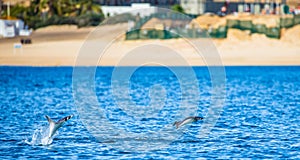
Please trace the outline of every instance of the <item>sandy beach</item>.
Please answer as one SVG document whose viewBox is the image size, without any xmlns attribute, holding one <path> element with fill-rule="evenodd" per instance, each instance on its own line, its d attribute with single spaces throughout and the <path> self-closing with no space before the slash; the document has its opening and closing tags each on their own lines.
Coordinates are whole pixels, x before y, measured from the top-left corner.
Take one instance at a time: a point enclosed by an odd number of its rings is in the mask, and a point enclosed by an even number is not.
<svg viewBox="0 0 300 160">
<path fill-rule="evenodd" d="M 199 42 L 204 45 L 207 42 L 215 45 L 214 50 L 218 51 L 221 63 L 226 66 L 237 65 L 300 65 L 300 25 L 291 28 L 284 31 L 280 40 L 268 38 L 266 36 L 258 34 L 249 35 L 247 32 L 234 29 L 230 29 L 226 39 L 212 39 L 208 40 L 198 39 L 181 39 L 159 40 L 142 40 L 128 41 L 124 40 L 124 34 L 127 28 L 127 24 L 118 24 L 116 25 L 109 25 L 97 27 L 81 28 L 79 29 L 75 26 L 52 26 L 39 29 L 33 32 L 31 36 L 32 44 L 23 45 L 21 49 L 14 49 L 14 44 L 19 43 L 22 37 L 18 37 L 9 39 L 0 39 L 0 65 L 5 66 L 73 66 L 78 64 L 78 54 L 82 54 L 82 52 L 95 52 L 91 58 L 97 60 L 87 61 L 79 64 L 86 65 L 98 65 L 103 66 L 126 65 L 137 65 L 149 58 L 149 64 L 144 65 L 157 65 L 154 60 L 159 59 L 162 65 L 185 65 L 179 60 L 182 59 L 189 65 L 199 66 L 208 65 L 207 59 L 219 58 L 214 55 L 210 56 L 209 52 L 212 50 L 206 49 L 206 53 L 200 55 L 190 43 Z M 88 51 L 81 49 L 82 45 L 87 42 L 91 43 L 95 47 Z M 98 50 L 99 46 L 106 47 L 105 53 L 100 53 Z M 135 55 L 134 58 L 129 58 L 124 63 L 121 61 L 129 55 Z M 100 54 L 104 55 L 100 59 Z M 173 53 L 177 53 L 176 57 Z"/>
</svg>

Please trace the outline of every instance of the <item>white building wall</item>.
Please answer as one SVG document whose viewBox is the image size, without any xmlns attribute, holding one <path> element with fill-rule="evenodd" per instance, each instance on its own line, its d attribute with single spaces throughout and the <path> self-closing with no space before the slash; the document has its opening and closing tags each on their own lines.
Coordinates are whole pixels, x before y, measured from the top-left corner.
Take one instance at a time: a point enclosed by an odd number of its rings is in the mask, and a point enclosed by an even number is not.
<svg viewBox="0 0 300 160">
<path fill-rule="evenodd" d="M 19 35 L 20 30 L 24 29 L 24 22 L 21 20 L 12 20 L 0 19 L 0 35 L 4 37 L 13 37 L 17 35 Z"/>
<path fill-rule="evenodd" d="M 193 15 L 197 15 L 202 14 L 205 12 L 205 0 L 181 0 L 180 4 L 184 10 L 185 12 L 185 13 Z"/>
<path fill-rule="evenodd" d="M 109 13 L 110 16 L 118 15 L 116 14 L 131 13 L 132 15 L 136 15 L 138 14 L 142 17 L 148 16 L 152 14 L 157 12 L 157 7 L 150 6 L 150 4 L 148 3 L 134 3 L 130 6 L 101 6 L 102 11 L 106 17 Z"/>
<path fill-rule="evenodd" d="M 3 20 L 0 20 L 0 36 L 3 36 L 5 28 L 5 24 Z"/>
</svg>

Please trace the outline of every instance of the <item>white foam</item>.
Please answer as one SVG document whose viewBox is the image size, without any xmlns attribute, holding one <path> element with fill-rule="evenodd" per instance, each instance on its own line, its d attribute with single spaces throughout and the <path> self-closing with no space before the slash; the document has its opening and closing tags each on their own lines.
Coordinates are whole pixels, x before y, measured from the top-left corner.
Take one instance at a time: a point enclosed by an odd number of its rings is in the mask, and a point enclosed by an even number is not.
<svg viewBox="0 0 300 160">
<path fill-rule="evenodd" d="M 49 133 L 49 128 L 48 126 L 44 126 L 37 129 L 33 132 L 33 135 L 25 140 L 24 142 L 30 145 L 48 145 L 52 144 L 54 136 L 50 138 L 48 137 Z M 58 133 L 57 131 L 57 133 L 56 136 Z"/>
</svg>

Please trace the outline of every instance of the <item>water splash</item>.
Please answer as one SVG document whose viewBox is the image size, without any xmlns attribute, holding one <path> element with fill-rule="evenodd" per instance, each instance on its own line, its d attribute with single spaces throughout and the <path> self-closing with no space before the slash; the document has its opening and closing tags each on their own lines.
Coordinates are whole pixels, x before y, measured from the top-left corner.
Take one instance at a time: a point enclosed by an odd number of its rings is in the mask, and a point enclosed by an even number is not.
<svg viewBox="0 0 300 160">
<path fill-rule="evenodd" d="M 53 140 L 53 139 L 58 133 L 58 132 L 53 136 L 50 138 L 48 137 L 49 133 L 49 126 L 43 126 L 39 128 L 34 131 L 32 136 L 26 139 L 25 142 L 26 143 L 30 145 L 48 145 L 52 144 Z"/>
</svg>

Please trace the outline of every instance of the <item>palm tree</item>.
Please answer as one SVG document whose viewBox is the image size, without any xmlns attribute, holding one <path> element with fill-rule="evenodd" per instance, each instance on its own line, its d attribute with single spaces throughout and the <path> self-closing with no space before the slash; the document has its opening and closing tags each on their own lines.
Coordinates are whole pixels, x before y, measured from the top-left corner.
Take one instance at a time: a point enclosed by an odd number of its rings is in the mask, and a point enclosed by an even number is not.
<svg viewBox="0 0 300 160">
<path fill-rule="evenodd" d="M 0 0 L 0 17 L 1 19 L 2 11 L 2 0 Z"/>
</svg>

